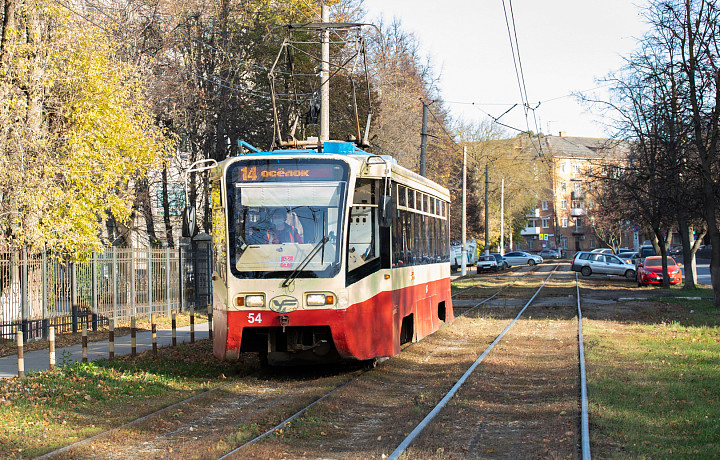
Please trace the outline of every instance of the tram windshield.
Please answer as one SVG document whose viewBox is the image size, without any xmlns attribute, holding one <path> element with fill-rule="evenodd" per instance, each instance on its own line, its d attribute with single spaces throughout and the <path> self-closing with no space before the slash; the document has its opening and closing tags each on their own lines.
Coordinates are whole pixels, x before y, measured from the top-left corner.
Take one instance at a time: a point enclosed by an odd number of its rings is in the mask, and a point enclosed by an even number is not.
<svg viewBox="0 0 720 460">
<path fill-rule="evenodd" d="M 304 159 L 256 159 L 234 163 L 228 170 L 227 183 L 231 270 L 237 278 L 284 278 L 300 266 L 305 266 L 298 277 L 331 277 L 338 273 L 340 268 L 340 238 L 346 195 L 348 168 L 346 163 L 336 160 L 302 158 Z M 323 244 L 319 244 L 326 236 L 328 240 Z M 318 250 L 312 255 L 317 245 Z"/>
</svg>

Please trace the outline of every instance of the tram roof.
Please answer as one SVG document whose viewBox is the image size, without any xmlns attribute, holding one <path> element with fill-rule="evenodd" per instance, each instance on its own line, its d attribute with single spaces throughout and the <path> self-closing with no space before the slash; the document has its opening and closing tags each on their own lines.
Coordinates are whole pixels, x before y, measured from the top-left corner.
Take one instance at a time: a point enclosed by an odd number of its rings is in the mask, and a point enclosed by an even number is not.
<svg viewBox="0 0 720 460">
<path fill-rule="evenodd" d="M 358 160 L 363 161 L 364 157 L 380 157 L 390 162 L 393 175 L 404 178 L 408 185 L 415 186 L 419 185 L 427 187 L 431 189 L 439 191 L 449 196 L 449 191 L 441 185 L 404 167 L 398 165 L 396 160 L 392 156 L 375 154 L 364 151 L 351 142 L 328 141 L 324 143 L 322 153 L 315 149 L 304 148 L 292 149 L 279 149 L 268 151 L 249 152 L 239 157 L 255 157 L 272 155 L 283 156 L 291 156 L 295 155 L 302 156 L 315 156 L 338 155 L 346 156 Z"/>
</svg>

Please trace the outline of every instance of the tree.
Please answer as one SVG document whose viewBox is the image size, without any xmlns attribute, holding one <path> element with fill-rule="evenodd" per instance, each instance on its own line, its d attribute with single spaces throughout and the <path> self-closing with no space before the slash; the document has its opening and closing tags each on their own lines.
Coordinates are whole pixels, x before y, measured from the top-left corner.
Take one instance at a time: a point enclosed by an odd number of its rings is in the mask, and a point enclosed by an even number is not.
<svg viewBox="0 0 720 460">
<path fill-rule="evenodd" d="M 694 287 L 694 254 L 700 242 L 691 240 L 690 227 L 698 225 L 693 209 L 702 209 L 702 217 L 713 245 L 711 277 L 715 296 L 715 305 L 720 307 L 720 236 L 717 212 L 720 194 L 717 178 L 720 173 L 718 149 L 719 87 L 720 70 L 716 61 L 718 45 L 716 33 L 719 14 L 714 1 L 698 0 L 654 0 L 644 12 L 652 30 L 641 40 L 639 50 L 628 58 L 625 71 L 614 77 L 616 102 L 610 105 L 622 115 L 620 135 L 632 140 L 634 145 L 631 167 L 623 177 L 629 179 L 623 184 L 647 217 L 665 261 L 667 243 L 659 227 L 677 226 L 683 242 L 685 262 L 691 266 L 689 280 L 686 273 L 686 287 Z"/>
<path fill-rule="evenodd" d="M 0 54 L 0 96 L 4 102 L 0 115 L 4 121 L 0 127 L 1 199 L 0 225 L 4 246 L 44 248 L 77 256 L 102 247 L 101 234 L 103 218 L 110 212 L 122 221 L 128 217 L 133 197 L 130 186 L 144 176 L 149 168 L 167 147 L 166 139 L 147 110 L 141 74 L 136 67 L 117 58 L 117 47 L 103 35 L 77 21 L 68 11 L 52 4 L 6 0 Z"/>
</svg>

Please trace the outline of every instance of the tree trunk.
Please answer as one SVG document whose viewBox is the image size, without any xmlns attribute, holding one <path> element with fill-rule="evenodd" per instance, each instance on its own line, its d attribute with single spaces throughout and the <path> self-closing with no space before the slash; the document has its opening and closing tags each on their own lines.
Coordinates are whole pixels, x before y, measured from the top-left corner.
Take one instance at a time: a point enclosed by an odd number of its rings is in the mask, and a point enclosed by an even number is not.
<svg viewBox="0 0 720 460">
<path fill-rule="evenodd" d="M 162 171 L 162 201 L 164 211 L 163 218 L 167 243 L 168 247 L 173 248 L 175 247 L 174 243 L 172 223 L 170 217 L 170 211 L 168 189 L 168 184 L 167 163 L 164 163 Z"/>
</svg>

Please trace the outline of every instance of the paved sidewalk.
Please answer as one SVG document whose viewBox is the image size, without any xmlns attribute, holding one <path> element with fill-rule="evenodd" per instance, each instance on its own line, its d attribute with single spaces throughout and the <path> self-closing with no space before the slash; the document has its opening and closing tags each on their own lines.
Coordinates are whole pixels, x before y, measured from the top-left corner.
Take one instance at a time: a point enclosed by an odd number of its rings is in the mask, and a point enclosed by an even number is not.
<svg viewBox="0 0 720 460">
<path fill-rule="evenodd" d="M 24 363 L 26 375 L 31 372 L 49 369 L 49 349 L 24 353 Z M 82 360 L 82 347 L 80 343 L 69 347 L 61 348 L 56 348 L 56 366 Z M 109 344 L 107 340 L 92 342 L 88 342 L 88 361 L 93 361 L 109 357 Z M 0 378 L 16 377 L 18 373 L 18 358 L 16 354 L 0 358 Z M 137 332 L 136 341 L 137 354 L 152 349 L 152 333 L 148 331 Z M 115 338 L 115 355 L 118 356 L 131 354 L 130 334 Z M 172 345 L 172 329 L 167 329 L 157 330 L 157 343 L 159 348 Z M 176 328 L 177 343 L 190 342 L 190 325 Z M 195 340 L 208 339 L 208 322 L 195 324 Z"/>
</svg>

